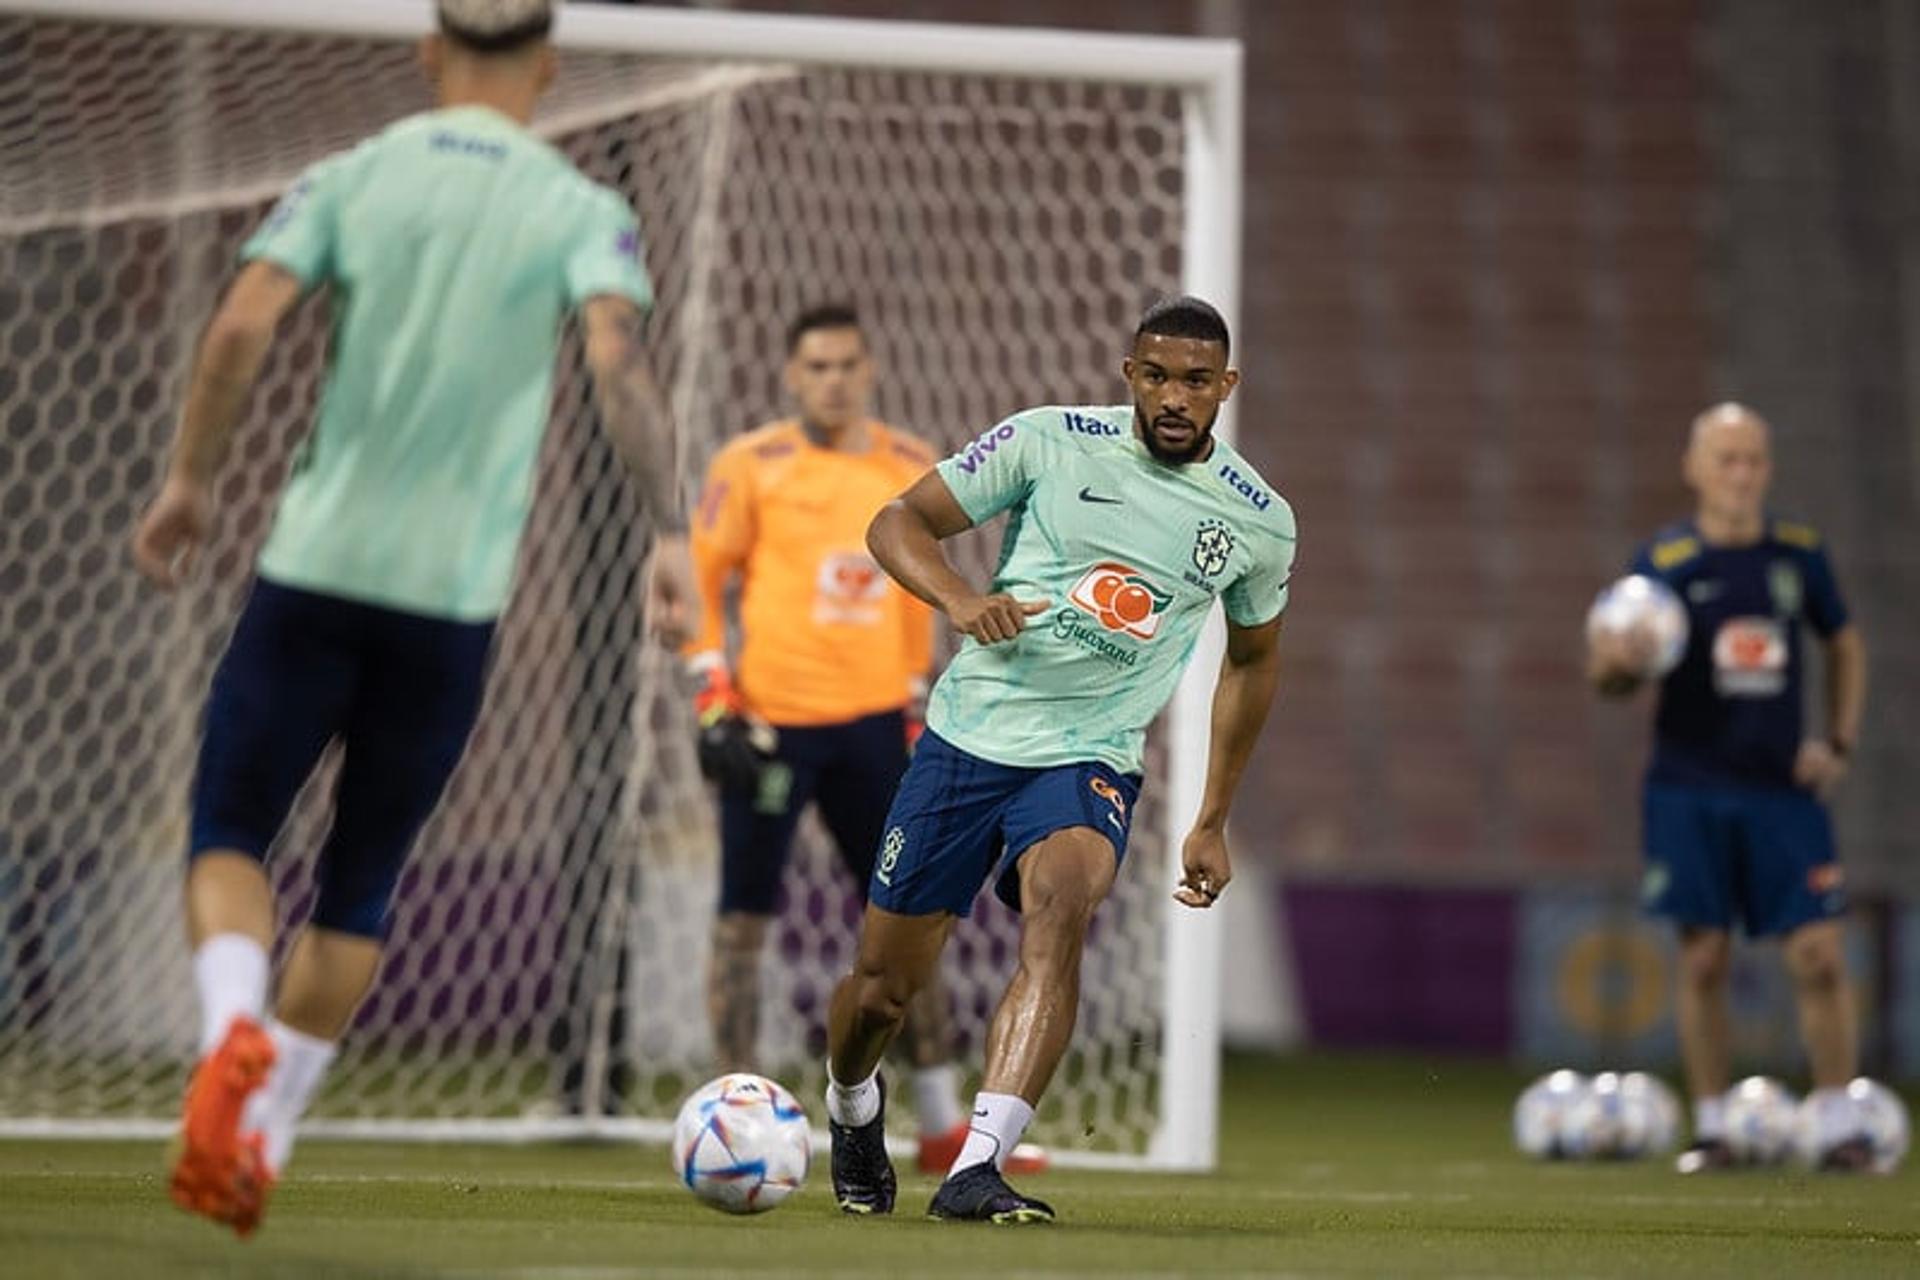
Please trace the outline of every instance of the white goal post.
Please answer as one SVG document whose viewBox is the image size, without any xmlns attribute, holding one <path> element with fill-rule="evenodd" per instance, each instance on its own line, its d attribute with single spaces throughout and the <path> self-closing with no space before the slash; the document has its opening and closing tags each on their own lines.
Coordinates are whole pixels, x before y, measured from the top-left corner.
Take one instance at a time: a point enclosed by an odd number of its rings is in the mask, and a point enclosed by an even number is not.
<svg viewBox="0 0 1920 1280">
<path fill-rule="evenodd" d="M 130 514 L 151 486 L 190 349 L 245 230 L 301 166 L 423 102 L 374 90 L 408 74 L 403 44 L 430 28 L 432 5 L 414 0 L 0 0 L 0 63 L 27 111 L 0 123 L 0 175 L 0 340 L 16 372 L 0 371 L 0 915 L 0 1125 L 0 1135 L 117 1136 L 165 1133 L 184 1067 L 190 999 L 176 910 L 194 715 L 324 351 L 324 325 L 303 318 L 278 348 L 235 457 L 256 437 L 205 592 L 168 604 L 108 586 Z M 834 288 L 878 313 L 882 414 L 951 447 L 1007 411 L 1047 399 L 1115 399 L 1126 325 L 1155 291 L 1192 291 L 1238 320 L 1241 258 L 1242 52 L 1238 41 L 575 5 L 564 7 L 556 35 L 569 69 L 536 125 L 603 181 L 623 180 L 636 197 L 663 300 L 652 322 L 697 466 L 719 439 L 776 408 L 776 336 L 791 309 Z M 576 374 L 563 373 L 535 523 L 564 506 L 566 530 L 534 532 L 520 570 L 526 618 L 507 626 L 482 734 L 404 890 L 454 905 L 420 908 L 397 945 L 413 987 L 361 1019 L 377 1048 L 322 1099 L 315 1132 L 488 1140 L 665 1134 L 684 1073 L 608 1086 L 619 1064 L 698 1056 L 672 1028 L 639 1026 L 649 1009 L 679 1007 L 702 1038 L 700 915 L 711 910 L 711 854 L 651 854 L 710 840 L 683 715 L 663 660 L 634 657 L 623 588 L 637 552 L 614 535 L 626 500 L 574 423 L 591 418 Z M 1223 948 L 1218 916 L 1173 907 L 1181 837 L 1199 805 L 1223 627 L 1216 616 L 1157 731 L 1133 885 L 1088 980 L 1078 1050 L 1057 1086 L 1069 1110 L 1042 1113 L 1038 1134 L 1065 1164 L 1206 1170 L 1216 1163 Z M 766 996 L 792 1004 L 785 1059 L 818 1061 L 802 1024 L 819 1003 L 808 966 L 846 964 L 844 907 L 818 852 L 802 859 L 814 891 L 770 959 Z M 1005 939 L 989 922 L 957 959 L 963 1036 L 1004 974 Z M 589 636 L 611 637 L 604 661 L 582 663 L 587 703 L 621 707 L 627 723 L 608 727 L 552 687 L 542 659 Z M 303 798 L 287 853 L 309 852 L 325 806 L 319 785 Z M 689 929 L 674 950 L 644 937 L 661 894 Z M 603 789 L 574 782 L 567 765 L 610 754 L 625 763 Z M 501 812 L 514 830 L 570 832 L 547 853 L 518 846 L 488 823 Z M 179 673 L 122 638 L 140 630 L 191 658 Z M 75 86 L 108 84 L 126 100 L 118 116 L 85 107 Z M 397 1081 L 432 1060 L 433 1095 L 414 1099 Z M 421 1028 L 464 1011 L 471 1023 L 446 1045 Z M 527 779 L 525 756 L 557 743 L 557 771 Z M 512 1052 L 553 1049 L 570 1067 L 524 1067 Z M 835 202 L 850 187 L 870 189 L 875 212 Z M 307 887 L 291 872 L 277 883 L 290 906 Z M 346 1089 L 399 1099 L 364 1111 Z M 83 503 L 98 514 L 76 534 L 68 517 Z M 115 739 L 114 710 L 145 727 Z"/>
</svg>

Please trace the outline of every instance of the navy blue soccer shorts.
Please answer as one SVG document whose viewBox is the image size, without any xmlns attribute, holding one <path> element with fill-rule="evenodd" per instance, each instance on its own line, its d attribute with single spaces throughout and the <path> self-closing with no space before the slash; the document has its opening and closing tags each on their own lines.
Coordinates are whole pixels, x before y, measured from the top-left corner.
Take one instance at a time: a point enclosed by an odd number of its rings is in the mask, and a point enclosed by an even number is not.
<svg viewBox="0 0 1920 1280">
<path fill-rule="evenodd" d="M 1848 903 L 1827 809 L 1811 794 L 1797 789 L 1765 789 L 1734 786 L 1693 786 L 1648 782 L 1643 797 L 1645 872 L 1642 897 L 1648 910 L 1683 925 L 1730 930 L 1736 922 L 1753 938 L 1785 934 L 1807 924 L 1845 915 Z"/>
<path fill-rule="evenodd" d="M 998 898 L 1019 911 L 1018 857 L 1049 835 L 1072 827 L 1088 827 L 1103 833 L 1113 845 L 1116 863 L 1123 859 L 1142 777 L 1121 773 L 1103 763 L 1088 762 L 1041 768 L 1000 765 L 963 751 L 929 730 L 923 733 L 889 813 L 869 893 L 871 904 L 899 915 L 921 916 L 944 912 L 967 917 L 982 886 L 991 880 Z"/>
<path fill-rule="evenodd" d="M 367 937 L 385 936 L 392 893 L 409 849 L 458 763 L 479 711 L 491 652 L 493 623 L 457 623 L 256 580 L 213 679 L 193 790 L 190 856 L 223 849 L 265 858 L 301 788 L 331 741 L 343 742 L 333 822 L 316 864 L 317 901 L 311 921 L 325 928 Z"/>
<path fill-rule="evenodd" d="M 758 792 L 721 790 L 721 912 L 773 915 L 795 828 L 807 804 L 813 803 L 861 893 L 866 890 L 881 837 L 883 817 L 907 766 L 905 718 L 899 710 L 832 725 L 779 728 L 773 764 L 764 771 Z"/>
</svg>

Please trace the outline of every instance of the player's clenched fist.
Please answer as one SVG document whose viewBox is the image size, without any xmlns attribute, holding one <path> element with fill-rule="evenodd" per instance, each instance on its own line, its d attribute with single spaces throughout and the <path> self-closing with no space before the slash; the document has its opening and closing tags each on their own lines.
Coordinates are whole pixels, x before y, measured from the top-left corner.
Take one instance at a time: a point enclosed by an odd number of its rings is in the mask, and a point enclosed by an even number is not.
<svg viewBox="0 0 1920 1280">
<path fill-rule="evenodd" d="M 132 553 L 137 568 L 148 580 L 166 589 L 178 587 L 191 567 L 193 558 L 209 534 L 212 522 L 212 500 L 203 486 L 170 478 L 139 524 L 132 539 Z"/>
<path fill-rule="evenodd" d="M 1021 601 L 1006 592 L 986 596 L 973 596 L 962 601 L 948 610 L 949 618 L 955 628 L 982 644 L 989 645 L 1014 639 L 1024 630 L 1027 618 L 1046 611 L 1050 603 L 1045 600 Z"/>
<path fill-rule="evenodd" d="M 1182 880 L 1173 897 L 1187 907 L 1203 909 L 1212 907 L 1232 877 L 1231 864 L 1223 830 L 1217 827 L 1196 826 L 1187 836 L 1182 849 Z"/>
</svg>

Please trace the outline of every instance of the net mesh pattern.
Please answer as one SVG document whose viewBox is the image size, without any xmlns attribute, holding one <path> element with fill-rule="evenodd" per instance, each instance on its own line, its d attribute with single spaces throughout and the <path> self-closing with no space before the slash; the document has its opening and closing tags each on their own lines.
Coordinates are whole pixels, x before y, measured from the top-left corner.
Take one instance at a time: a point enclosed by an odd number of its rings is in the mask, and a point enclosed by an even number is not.
<svg viewBox="0 0 1920 1280">
<path fill-rule="evenodd" d="M 0 1119 L 167 1118 L 188 1068 L 196 1017 L 179 916 L 187 800 L 201 705 L 326 362 L 328 299 L 317 294 L 283 326 L 219 484 L 220 528 L 189 586 L 165 598 L 133 575 L 124 541 L 156 485 L 192 350 L 246 235 L 301 168 L 428 103 L 409 48 L 398 43 L 0 18 L 0 1115 Z M 726 438 L 779 412 L 782 333 L 792 313 L 823 298 L 853 299 L 864 311 L 881 371 L 878 414 L 950 448 L 1026 404 L 1115 399 L 1120 342 L 1143 303 L 1178 283 L 1182 120 L 1172 91 L 886 71 L 853 72 L 574 53 L 536 123 L 542 135 L 639 209 L 659 296 L 648 336 L 698 469 Z M 527 537 L 479 728 L 400 885 L 390 955 L 315 1112 L 351 1121 L 663 1115 L 711 1069 L 701 985 L 717 880 L 713 806 L 694 765 L 689 711 L 669 660 L 645 647 L 637 604 L 645 536 L 623 472 L 598 431 L 574 340 L 567 338 Z M 1129 858 L 1087 950 L 1080 1030 L 1035 1134 L 1059 1146 L 1140 1152 L 1153 1128 L 1160 1055 L 1164 849 L 1157 744 Z M 826 994 L 851 959 L 858 903 L 815 823 L 798 840 L 765 970 L 760 1061 L 805 1096 L 818 1096 Z M 987 1018 L 1011 968 L 1017 934 L 1009 914 L 985 901 L 945 959 L 962 1063 L 977 1067 Z M 324 762 L 269 857 L 284 920 L 304 917 L 334 774 Z M 968 570 L 984 575 L 997 548 L 991 530 L 955 544 Z"/>
</svg>

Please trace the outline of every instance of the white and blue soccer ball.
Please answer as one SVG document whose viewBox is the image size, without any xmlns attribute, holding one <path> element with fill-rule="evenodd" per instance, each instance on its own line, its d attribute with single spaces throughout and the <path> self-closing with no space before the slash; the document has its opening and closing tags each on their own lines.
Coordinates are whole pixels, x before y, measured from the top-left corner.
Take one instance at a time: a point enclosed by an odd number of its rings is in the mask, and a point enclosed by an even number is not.
<svg viewBox="0 0 1920 1280">
<path fill-rule="evenodd" d="M 1525 1154 L 1540 1159 L 1577 1159 L 1586 1154 L 1585 1135 L 1579 1127 L 1580 1116 L 1591 1087 L 1587 1077 L 1573 1070 L 1559 1069 L 1539 1078 L 1524 1089 L 1515 1104 L 1512 1122 L 1515 1145 Z"/>
<path fill-rule="evenodd" d="M 1751 1076 L 1737 1083 L 1725 1096 L 1726 1140 L 1735 1157 L 1743 1163 L 1761 1165 L 1778 1164 L 1795 1150 L 1798 1127 L 1798 1103 L 1794 1095 L 1778 1081 L 1764 1076 Z"/>
<path fill-rule="evenodd" d="M 1836 1135 L 1822 1124 L 1822 1105 L 1829 1091 L 1819 1090 L 1809 1095 L 1800 1105 L 1797 1116 L 1794 1149 L 1800 1162 L 1810 1168 L 1818 1167 L 1833 1143 L 1863 1133 L 1871 1144 L 1873 1172 L 1893 1173 L 1903 1161 L 1910 1143 L 1910 1121 L 1904 1101 L 1888 1087 L 1867 1077 L 1856 1078 L 1844 1088 L 1843 1099 L 1851 1114 L 1846 1133 Z"/>
<path fill-rule="evenodd" d="M 1587 613 L 1586 628 L 1589 638 L 1600 634 L 1623 635 L 1642 631 L 1654 636 L 1655 650 L 1651 667 L 1638 674 L 1647 679 L 1662 677 L 1676 667 L 1687 650 L 1690 626 L 1686 608 L 1676 593 L 1664 581 L 1636 573 L 1616 580 L 1601 591 Z"/>
<path fill-rule="evenodd" d="M 1582 1155 L 1593 1158 L 1638 1159 L 1670 1149 L 1677 1135 L 1678 1103 L 1662 1082 L 1641 1072 L 1595 1074 L 1584 1096 L 1576 1103 L 1569 1124 L 1576 1136 L 1572 1144 Z"/>
<path fill-rule="evenodd" d="M 1904 1160 L 1910 1144 L 1910 1123 L 1908 1111 L 1902 1099 L 1884 1084 L 1866 1077 L 1858 1077 L 1847 1086 L 1848 1095 L 1855 1105 L 1860 1126 L 1871 1142 L 1873 1154 L 1872 1170 L 1884 1174 L 1894 1172 Z"/>
<path fill-rule="evenodd" d="M 1619 1080 L 1624 1109 L 1631 1118 L 1630 1127 L 1634 1140 L 1636 1157 L 1661 1154 L 1670 1151 L 1678 1142 L 1681 1118 L 1680 1102 L 1675 1092 L 1660 1079 L 1647 1073 L 1635 1071 L 1624 1073 Z"/>
<path fill-rule="evenodd" d="M 728 1213 L 745 1214 L 764 1212 L 781 1204 L 803 1186 L 810 1165 L 811 1136 L 805 1111 L 789 1091 L 775 1081 L 750 1073 L 730 1073 L 706 1083 L 684 1102 L 676 1119 L 672 1151 L 673 1169 L 683 1185 L 704 1202 Z"/>
<path fill-rule="evenodd" d="M 1617 1072 L 1599 1072 L 1591 1078 L 1588 1089 L 1576 1104 L 1569 1122 L 1579 1153 L 1588 1158 L 1629 1158 L 1635 1154 L 1634 1117 L 1630 1114 L 1620 1088 L 1621 1077 Z"/>
</svg>

